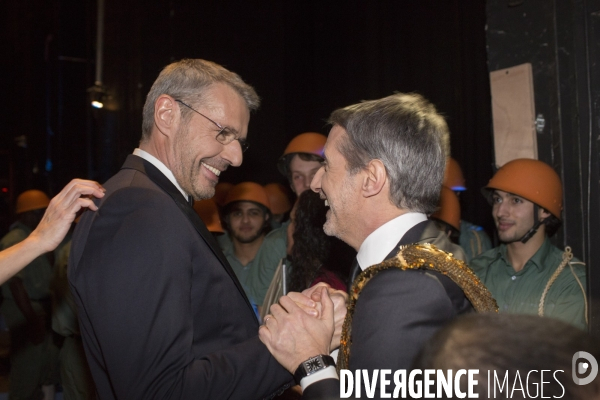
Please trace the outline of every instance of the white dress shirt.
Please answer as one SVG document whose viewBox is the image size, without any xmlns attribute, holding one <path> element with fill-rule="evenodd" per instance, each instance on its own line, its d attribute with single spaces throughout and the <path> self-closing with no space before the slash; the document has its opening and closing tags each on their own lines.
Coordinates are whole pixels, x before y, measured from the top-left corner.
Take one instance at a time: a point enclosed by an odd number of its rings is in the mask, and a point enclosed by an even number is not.
<svg viewBox="0 0 600 400">
<path fill-rule="evenodd" d="M 169 170 L 167 166 L 155 157 L 149 153 L 137 148 L 133 150 L 133 154 L 140 157 L 154 165 L 157 168 L 167 177 L 182 194 L 187 202 L 189 197 L 181 187 L 178 183 L 173 173 Z"/>
<path fill-rule="evenodd" d="M 427 220 L 427 215 L 420 213 L 411 212 L 404 214 L 389 221 L 378 228 L 367 237 L 363 242 L 360 247 L 356 257 L 360 267 L 363 271 L 373 265 L 381 263 L 385 258 L 396 246 L 406 232 L 419 223 Z"/>
</svg>

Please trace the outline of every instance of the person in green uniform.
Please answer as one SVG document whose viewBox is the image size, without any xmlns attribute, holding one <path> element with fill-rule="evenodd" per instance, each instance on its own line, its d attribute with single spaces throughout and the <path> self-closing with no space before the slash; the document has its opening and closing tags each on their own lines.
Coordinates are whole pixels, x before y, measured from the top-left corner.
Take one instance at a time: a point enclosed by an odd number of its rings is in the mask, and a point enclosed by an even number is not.
<svg viewBox="0 0 600 400">
<path fill-rule="evenodd" d="M 50 328 L 51 305 L 49 287 L 52 271 L 51 263 L 46 254 L 42 254 L 32 261 L 23 269 L 1 286 L 4 299 L 0 308 L 9 329 L 11 341 L 9 398 L 26 400 L 43 397 L 42 391 L 52 392 L 53 386 L 56 382 L 53 376 L 56 372 L 58 349 L 54 346 Z M 0 250 L 4 250 L 26 239 L 39 224 L 51 200 L 44 192 L 37 190 L 28 190 L 17 196 L 16 211 L 18 219 L 0 242 Z"/>
<path fill-rule="evenodd" d="M 97 182 L 79 179 L 73 179 L 50 202 L 40 222 L 30 235 L 23 240 L 11 246 L 0 251 L 0 285 L 5 282 L 38 257 L 53 250 L 62 242 L 77 214 L 87 208 L 96 211 L 97 207 L 93 201 L 94 197 L 100 198 L 104 196 L 104 188 Z"/>
<path fill-rule="evenodd" d="M 79 328 L 76 305 L 70 290 L 67 277 L 67 267 L 71 244 L 70 234 L 67 239 L 58 249 L 51 284 L 52 298 L 53 302 L 52 325 L 53 331 L 64 337 L 59 355 L 59 367 L 64 400 L 95 400 L 95 388 L 89 367 L 86 358 Z"/>
<path fill-rule="evenodd" d="M 50 384 L 57 380 L 56 361 L 58 349 L 52 344 L 49 326 L 50 310 L 49 281 L 52 270 L 46 253 L 53 251 L 63 240 L 76 216 L 82 209 L 87 208 L 96 211 L 97 207 L 93 202 L 93 197 L 100 198 L 104 196 L 104 188 L 97 182 L 79 179 L 73 179 L 50 201 L 45 193 L 37 190 L 30 190 L 23 193 L 17 198 L 16 211 L 18 218 L 7 235 L 0 240 L 0 279 L 4 300 L 0 309 L 9 328 L 11 336 L 11 362 L 9 395 L 11 399 L 22 399 L 41 398 L 42 394 L 53 397 L 54 386 Z"/>
<path fill-rule="evenodd" d="M 461 219 L 460 224 L 458 228 L 459 232 L 459 236 L 458 243 L 464 251 L 467 258 L 467 262 L 478 255 L 492 248 L 491 240 L 482 227 Z M 444 178 L 443 186 L 452 190 L 460 200 L 460 193 L 467 190 L 467 187 L 462 172 L 461 167 L 455 159 L 449 158 L 447 162 Z"/>
<path fill-rule="evenodd" d="M 243 182 L 233 187 L 229 192 L 224 203 L 223 214 L 223 222 L 228 233 L 226 241 L 220 237 L 218 240 L 226 257 L 258 314 L 259 310 L 258 306 L 262 305 L 265 295 L 279 262 L 280 257 L 274 249 L 278 242 L 266 237 L 270 229 L 270 219 L 271 215 L 269 199 L 264 187 L 257 183 L 251 182 Z M 261 260 L 260 265 L 255 261 Z"/>
<path fill-rule="evenodd" d="M 492 204 L 492 213 L 502 244 L 471 260 L 469 265 L 491 292 L 498 304 L 500 312 L 532 314 L 559 319 L 585 330 L 587 324 L 586 281 L 585 265 L 573 257 L 569 247 L 563 251 L 551 244 L 550 239 L 561 225 L 562 187 L 558 174 L 548 165 L 541 161 L 529 159 L 516 159 L 501 167 L 482 191 Z"/>
</svg>

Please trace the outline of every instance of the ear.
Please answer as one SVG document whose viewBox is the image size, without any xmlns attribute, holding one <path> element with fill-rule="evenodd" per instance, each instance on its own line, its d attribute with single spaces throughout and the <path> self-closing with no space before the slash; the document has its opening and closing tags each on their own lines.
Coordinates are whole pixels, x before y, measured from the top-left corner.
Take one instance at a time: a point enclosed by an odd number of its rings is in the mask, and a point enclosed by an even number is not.
<svg viewBox="0 0 600 400">
<path fill-rule="evenodd" d="M 387 182 L 387 171 L 382 161 L 378 159 L 373 159 L 368 163 L 366 167 L 361 173 L 363 176 L 362 185 L 361 189 L 364 197 L 371 197 L 379 194 L 385 186 Z"/>
<path fill-rule="evenodd" d="M 159 96 L 155 103 L 154 112 L 154 121 L 157 128 L 163 135 L 171 137 L 177 130 L 180 119 L 179 106 L 171 96 L 164 94 Z"/>
<path fill-rule="evenodd" d="M 551 213 L 544 209 L 545 208 L 540 207 L 539 211 L 539 215 L 540 220 L 542 220 L 551 216 Z"/>
</svg>

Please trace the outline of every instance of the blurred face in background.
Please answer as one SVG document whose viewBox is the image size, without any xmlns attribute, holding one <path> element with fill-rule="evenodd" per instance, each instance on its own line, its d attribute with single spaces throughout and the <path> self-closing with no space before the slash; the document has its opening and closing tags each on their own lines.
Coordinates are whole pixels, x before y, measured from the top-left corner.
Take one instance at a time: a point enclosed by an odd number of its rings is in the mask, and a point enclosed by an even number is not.
<svg viewBox="0 0 600 400">
<path fill-rule="evenodd" d="M 292 159 L 290 163 L 290 171 L 291 185 L 294 192 L 298 196 L 306 190 L 310 189 L 311 182 L 315 174 L 319 169 L 322 164 L 318 161 L 304 161 L 297 153 Z"/>
<path fill-rule="evenodd" d="M 227 221 L 232 239 L 236 240 L 241 243 L 252 243 L 263 235 L 263 227 L 268 219 L 268 215 L 260 205 L 249 201 L 241 201 L 232 205 L 230 211 L 227 216 Z"/>
</svg>

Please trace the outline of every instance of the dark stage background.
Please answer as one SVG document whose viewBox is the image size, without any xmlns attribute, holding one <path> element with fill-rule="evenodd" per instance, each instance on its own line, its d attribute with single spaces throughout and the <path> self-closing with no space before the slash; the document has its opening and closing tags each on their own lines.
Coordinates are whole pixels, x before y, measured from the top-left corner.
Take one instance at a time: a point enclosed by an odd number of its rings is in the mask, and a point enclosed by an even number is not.
<svg viewBox="0 0 600 400">
<path fill-rule="evenodd" d="M 228 170 L 221 179 L 234 182 L 254 180 L 264 184 L 273 181 L 284 182 L 274 166 L 289 139 L 304 131 L 328 132 L 324 121 L 333 109 L 363 100 L 382 97 L 397 91 L 416 91 L 426 96 L 446 115 L 452 134 L 452 155 L 461 163 L 469 189 L 463 196 L 463 218 L 483 225 L 492 233 L 488 207 L 478 190 L 492 176 L 492 144 L 488 71 L 486 60 L 485 2 L 472 0 L 366 1 L 234 1 L 204 2 L 184 0 L 162 2 L 105 0 L 103 81 L 110 96 L 101 111 L 90 108 L 86 90 L 94 84 L 96 45 L 96 1 L 44 0 L 5 3 L 1 20 L 4 79 L 2 85 L 3 130 L 0 144 L 6 202 L 10 202 L 19 192 L 34 186 L 54 194 L 72 177 L 88 177 L 102 182 L 114 174 L 139 141 L 142 107 L 148 89 L 164 65 L 182 58 L 205 58 L 219 63 L 236 72 L 256 88 L 263 101 L 261 109 L 251 119 L 248 138 L 251 145 L 240 168 Z M 27 136 L 27 148 L 16 146 L 14 137 Z"/>
<path fill-rule="evenodd" d="M 462 165 L 469 189 L 462 195 L 463 219 L 480 224 L 493 236 L 490 209 L 478 190 L 491 178 L 493 155 L 488 71 L 528 62 L 533 64 L 536 112 L 544 114 L 547 126 L 538 135 L 539 157 L 560 172 L 565 188 L 564 227 L 552 241 L 560 247 L 571 245 L 575 254 L 588 263 L 591 331 L 600 337 L 600 276 L 593 267 L 600 261 L 600 156 L 600 85 L 597 81 L 600 64 L 600 0 L 501 0 L 257 1 L 190 1 L 105 0 L 103 62 L 96 66 L 96 0 L 31 0 L 3 3 L 0 15 L 1 92 L 0 175 L 0 232 L 3 236 L 15 216 L 10 214 L 17 194 L 29 188 L 39 188 L 54 196 L 72 177 L 92 178 L 102 182 L 114 174 L 139 141 L 142 107 L 151 83 L 166 64 L 185 57 L 211 59 L 236 72 L 255 87 L 263 100 L 261 110 L 252 116 L 249 134 L 250 148 L 241 167 L 224 173 L 222 181 L 284 182 L 275 165 L 289 139 L 304 131 L 328 132 L 324 122 L 333 109 L 363 100 L 382 97 L 397 91 L 416 91 L 426 96 L 446 115 L 451 131 L 452 156 Z M 102 81 L 108 93 L 104 110 L 90 108 L 88 89 L 93 86 L 97 66 L 103 67 Z"/>
</svg>

